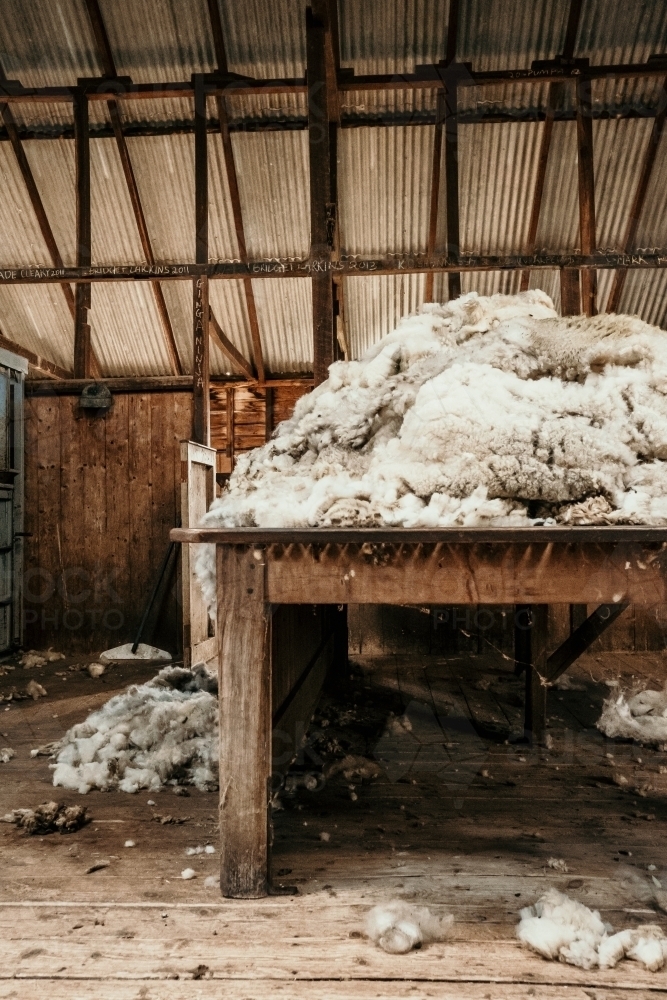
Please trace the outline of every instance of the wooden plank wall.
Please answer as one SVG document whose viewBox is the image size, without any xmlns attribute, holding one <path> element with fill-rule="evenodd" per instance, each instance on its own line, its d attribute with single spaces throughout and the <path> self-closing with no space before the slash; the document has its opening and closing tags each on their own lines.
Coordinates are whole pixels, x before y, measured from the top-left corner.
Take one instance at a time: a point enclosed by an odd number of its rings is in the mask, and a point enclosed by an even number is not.
<svg viewBox="0 0 667 1000">
<path fill-rule="evenodd" d="M 211 445 L 217 449 L 219 454 L 218 471 L 232 471 L 226 465 L 224 459 L 236 458 L 240 454 L 263 444 L 279 423 L 291 416 L 297 400 L 308 391 L 310 387 L 285 386 L 270 389 L 269 405 L 267 411 L 267 390 L 250 388 L 228 389 L 213 388 L 211 392 Z M 234 449 L 230 449 L 230 422 L 233 427 L 232 437 Z M 233 422 L 229 418 L 228 405 L 233 405 Z"/>
<path fill-rule="evenodd" d="M 26 646 L 38 648 L 54 647 L 72 652 L 96 652 L 132 639 L 180 508 L 180 470 L 179 441 L 191 437 L 192 397 L 189 393 L 158 393 L 141 395 L 117 394 L 108 414 L 96 416 L 80 410 L 76 396 L 31 397 L 26 400 L 26 531 L 30 533 L 26 547 Z M 172 652 L 177 647 L 178 591 L 174 583 L 167 598 L 154 640 Z"/>
<path fill-rule="evenodd" d="M 96 652 L 131 639 L 180 508 L 180 475 L 179 442 L 191 436 L 192 399 L 189 393 L 117 394 L 110 413 L 96 417 L 80 412 L 77 397 L 29 397 L 26 401 L 26 531 L 32 535 L 26 539 L 26 647 L 61 647 L 71 652 Z M 512 641 L 511 609 L 495 609 L 493 624 L 483 608 L 447 608 L 447 620 L 434 622 L 432 615 L 407 607 L 359 607 L 350 609 L 350 652 L 406 652 L 410 649 L 437 653 L 482 652 L 497 648 L 509 655 Z M 233 397 L 233 443 L 235 456 L 261 444 L 280 421 L 288 418 L 304 389 L 297 387 L 272 388 L 268 408 L 264 389 L 211 390 L 212 444 L 224 458 L 229 445 L 227 399 Z M 593 650 L 658 650 L 667 646 L 667 607 L 630 607 L 596 643 Z M 177 587 L 171 587 L 153 640 L 173 651 L 179 647 Z M 550 618 L 551 643 L 554 647 L 567 635 L 569 608 L 553 607 Z"/>
</svg>

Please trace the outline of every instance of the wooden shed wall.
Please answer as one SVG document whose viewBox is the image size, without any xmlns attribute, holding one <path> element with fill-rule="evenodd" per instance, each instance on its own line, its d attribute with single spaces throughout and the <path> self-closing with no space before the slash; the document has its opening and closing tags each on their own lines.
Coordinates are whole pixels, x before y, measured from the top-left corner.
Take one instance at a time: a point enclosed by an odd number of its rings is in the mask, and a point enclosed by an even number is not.
<svg viewBox="0 0 667 1000">
<path fill-rule="evenodd" d="M 180 515 L 180 441 L 192 436 L 192 395 L 187 392 L 159 394 L 116 394 L 110 412 L 97 416 L 81 410 L 76 396 L 32 396 L 26 400 L 26 533 L 26 637 L 27 647 L 44 648 L 52 645 L 73 652 L 97 652 L 132 639 L 168 542 L 168 534 Z M 299 387 L 271 388 L 267 413 L 266 394 L 259 389 L 211 390 L 212 445 L 225 453 L 227 444 L 227 399 L 233 400 L 234 456 L 261 444 L 279 421 L 290 416 L 297 398 L 306 390 Z M 173 652 L 180 647 L 180 594 L 174 581 L 165 599 L 152 641 Z"/>
<path fill-rule="evenodd" d="M 26 645 L 38 648 L 52 646 L 93 653 L 129 640 L 134 633 L 180 507 L 180 471 L 179 442 L 191 435 L 192 396 L 184 393 L 117 394 L 109 414 L 97 417 L 81 412 L 76 396 L 29 397 L 26 402 L 26 529 L 32 536 L 26 539 Z M 440 622 L 414 608 L 360 607 L 350 611 L 350 651 L 387 653 L 414 650 L 443 653 L 478 652 L 499 648 L 508 655 L 512 642 L 511 614 L 495 614 L 494 619 L 474 608 L 447 609 Z M 268 402 L 262 389 L 212 390 L 212 445 L 228 455 L 228 400 L 233 402 L 234 456 L 263 442 L 265 433 L 290 416 L 303 388 L 272 388 Z M 667 646 L 667 607 L 630 607 L 595 645 L 594 649 L 655 650 Z M 175 583 L 166 597 L 153 640 L 170 650 L 178 649 L 180 610 Z M 569 609 L 559 606 L 551 611 L 552 645 L 567 635 Z"/>
<path fill-rule="evenodd" d="M 26 531 L 31 533 L 26 546 L 26 645 L 41 648 L 51 646 L 84 653 L 102 650 L 130 640 L 135 630 L 180 508 L 180 468 L 179 441 L 191 436 L 192 396 L 188 393 L 159 393 L 142 395 L 117 394 L 108 414 L 96 416 L 80 410 L 76 396 L 31 397 L 26 402 Z M 177 642 L 177 588 L 173 585 L 155 638 L 172 650 Z"/>
</svg>

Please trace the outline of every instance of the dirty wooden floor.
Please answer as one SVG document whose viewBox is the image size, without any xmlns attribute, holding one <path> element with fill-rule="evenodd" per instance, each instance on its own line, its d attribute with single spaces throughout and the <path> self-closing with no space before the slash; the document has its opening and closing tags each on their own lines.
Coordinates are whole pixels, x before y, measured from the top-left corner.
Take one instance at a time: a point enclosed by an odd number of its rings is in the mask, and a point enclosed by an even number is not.
<svg viewBox="0 0 667 1000">
<path fill-rule="evenodd" d="M 67 802 L 84 801 L 94 819 L 85 829 L 67 836 L 24 837 L 12 825 L 0 825 L 0 998 L 71 1000 L 176 1000 L 182 998 L 368 998 L 431 997 L 467 1000 L 617 1000 L 665 995 L 667 970 L 653 975 L 626 961 L 612 971 L 585 971 L 545 961 L 518 947 L 513 936 L 518 910 L 553 885 L 596 908 L 617 927 L 653 919 L 667 926 L 667 754 L 604 739 L 592 725 L 609 690 L 602 678 L 640 679 L 662 687 L 667 661 L 658 655 L 604 654 L 584 659 L 569 673 L 572 689 L 549 691 L 551 749 L 531 750 L 519 742 L 521 687 L 506 660 L 479 657 L 389 657 L 358 660 L 344 695 L 350 710 L 321 711 L 314 723 L 320 737 L 308 744 L 299 765 L 301 775 L 322 769 L 323 732 L 337 752 L 359 753 L 360 741 L 383 763 L 383 774 L 371 781 L 336 775 L 312 792 L 301 786 L 282 796 L 283 808 L 275 812 L 274 869 L 278 880 L 298 886 L 298 896 L 226 902 L 204 880 L 216 872 L 217 853 L 187 857 L 185 848 L 216 843 L 216 796 L 192 790 L 186 798 L 171 793 L 55 795 L 46 757 L 30 758 L 29 750 L 55 738 L 129 682 L 146 678 L 146 668 L 117 668 L 97 681 L 60 663 L 32 673 L 49 692 L 39 700 L 0 705 L 0 745 L 14 748 L 16 757 L 0 767 L 0 814 L 56 797 Z M 368 905 L 398 897 L 456 914 L 453 939 L 403 956 L 385 955 L 361 936 Z M 408 719 L 382 735 L 373 721 L 387 709 Z M 21 669 L 0 677 L 0 695 L 30 679 Z M 547 865 L 550 858 L 564 859 L 569 871 L 561 874 Z M 179 872 L 191 865 L 197 878 L 184 882 Z M 84 871 L 102 860 L 110 864 L 88 875 Z"/>
</svg>

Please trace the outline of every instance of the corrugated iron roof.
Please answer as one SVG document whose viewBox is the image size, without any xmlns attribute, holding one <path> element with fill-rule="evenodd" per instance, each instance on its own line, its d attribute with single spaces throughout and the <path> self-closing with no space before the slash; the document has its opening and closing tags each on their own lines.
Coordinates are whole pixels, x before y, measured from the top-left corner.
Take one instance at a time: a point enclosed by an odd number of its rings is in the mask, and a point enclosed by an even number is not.
<svg viewBox="0 0 667 1000">
<path fill-rule="evenodd" d="M 540 146 L 549 85 L 517 82 L 490 87 L 462 87 L 459 91 L 459 158 L 462 250 L 496 253 L 526 251 Z M 304 257 L 309 250 L 309 181 L 306 95 L 258 95 L 228 98 L 232 138 L 248 251 L 252 258 Z M 355 254 L 386 254 L 426 250 L 434 128 L 431 124 L 342 129 L 339 142 L 339 210 L 342 249 Z M 138 82 L 184 80 L 217 67 L 205 0 L 99 0 L 118 72 Z M 608 117 L 594 122 L 598 246 L 621 249 L 655 110 L 666 99 L 660 78 L 593 83 L 594 112 Z M 85 0 L 4 1 L 0 29 L 0 62 L 7 76 L 29 86 L 74 85 L 79 77 L 102 74 Z M 449 0 L 338 0 L 341 64 L 358 74 L 403 73 L 446 56 Z M 480 70 L 530 66 L 533 60 L 553 58 L 562 51 L 570 0 L 468 0 L 460 5 L 457 58 Z M 127 141 L 156 260 L 168 262 L 194 260 L 194 143 L 192 134 L 129 136 Z M 218 0 L 230 71 L 264 78 L 305 76 L 305 0 Z M 119 285 L 94 287 L 91 317 L 93 341 L 106 375 L 168 372 L 164 335 L 150 285 Z M 667 6 L 640 0 L 584 0 L 574 54 L 596 63 L 642 61 L 667 48 Z M 312 323 L 309 279 L 253 281 L 264 359 L 271 372 L 307 370 L 312 366 Z M 96 263 L 143 262 L 143 252 L 114 139 L 91 139 L 93 258 Z M 5 335 L 68 369 L 72 358 L 72 319 L 59 286 L 0 287 L 0 326 Z M 343 282 L 345 317 L 352 354 L 357 356 L 423 301 L 423 275 L 348 277 Z M 536 241 L 539 250 L 568 251 L 578 247 L 577 151 L 575 122 L 555 122 Z M 23 144 L 64 262 L 75 264 L 74 147 L 69 137 L 57 140 L 26 139 Z M 51 263 L 10 145 L 0 141 L 0 265 Z M 210 258 L 237 259 L 238 251 L 221 141 L 209 136 Z M 341 102 L 344 114 L 359 119 L 395 114 L 433 115 L 436 91 L 427 90 L 345 93 Z M 211 305 L 227 336 L 249 360 L 253 354 L 243 282 L 211 282 Z M 664 246 L 667 234 L 667 150 L 663 139 L 637 234 L 637 248 Z M 128 127 L 192 126 L 191 99 L 120 101 L 121 116 Z M 667 274 L 630 272 L 620 307 L 664 324 Z M 192 285 L 187 282 L 163 282 L 163 291 L 183 366 L 191 367 Z M 73 126 L 70 104 L 12 104 L 17 123 L 37 134 Z M 462 275 L 462 289 L 516 291 L 520 277 L 507 271 Z M 300 127 L 292 131 L 247 131 L 247 119 L 292 121 Z M 533 272 L 529 283 L 559 297 L 558 271 Z M 90 105 L 91 133 L 110 123 L 105 103 Z M 235 366 L 212 344 L 212 373 L 235 372 Z M 502 123 L 465 122 L 482 110 L 521 119 Z M 445 245 L 444 170 L 438 224 L 438 247 Z M 614 275 L 599 272 L 599 302 L 604 307 Z M 574 86 L 566 85 L 559 114 L 573 114 Z M 446 297 L 447 277 L 437 275 L 435 297 Z M 614 120 L 616 112 L 630 109 L 639 117 Z M 218 115 L 211 100 L 209 118 Z"/>
</svg>

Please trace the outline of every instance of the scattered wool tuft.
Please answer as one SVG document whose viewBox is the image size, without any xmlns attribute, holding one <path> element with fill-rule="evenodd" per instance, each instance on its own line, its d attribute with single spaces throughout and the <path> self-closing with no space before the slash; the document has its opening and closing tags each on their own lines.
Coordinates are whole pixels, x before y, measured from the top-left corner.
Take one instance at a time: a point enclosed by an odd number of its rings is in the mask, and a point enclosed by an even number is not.
<svg viewBox="0 0 667 1000">
<path fill-rule="evenodd" d="M 378 777 L 381 773 L 381 768 L 379 764 L 365 757 L 358 755 L 347 755 L 340 760 L 334 762 L 327 770 L 326 775 L 330 779 L 341 772 L 346 781 L 353 779 L 362 780 L 370 780 Z"/>
<path fill-rule="evenodd" d="M 86 794 L 92 787 L 104 790 L 118 789 L 132 794 L 140 789 L 157 790 L 168 781 L 191 784 L 202 790 L 217 789 L 218 750 L 216 682 L 201 664 L 190 670 L 177 667 L 164 668 L 148 683 L 130 686 L 125 692 L 112 698 L 83 722 L 71 728 L 58 745 L 53 783 Z"/>
<path fill-rule="evenodd" d="M 194 869 L 190 868 L 185 868 L 181 873 L 181 878 L 184 880 L 190 880 L 196 878 L 196 873 Z"/>
<path fill-rule="evenodd" d="M 1 749 L 0 750 L 0 763 L 7 763 L 15 756 L 15 752 L 12 748 L 6 747 Z"/>
<path fill-rule="evenodd" d="M 366 935 L 387 953 L 402 954 L 431 942 L 442 941 L 449 935 L 454 919 L 451 913 L 439 918 L 426 907 L 412 905 L 396 899 L 388 903 L 376 906 L 368 913 L 366 921 Z"/>
<path fill-rule="evenodd" d="M 35 650 L 30 650 L 22 656 L 19 662 L 21 666 L 27 669 L 33 669 L 37 667 L 43 667 L 48 663 L 54 662 L 65 659 L 65 654 L 56 652 L 50 648 L 42 653 Z"/>
<path fill-rule="evenodd" d="M 136 846 L 135 841 L 131 840 L 126 840 L 124 844 L 125 849 L 126 848 L 132 848 Z"/>
<path fill-rule="evenodd" d="M 474 291 L 447 303 L 425 305 L 420 314 L 407 317 L 360 360 L 330 365 L 328 380 L 298 401 L 292 417 L 279 425 L 269 443 L 240 457 L 225 492 L 212 505 L 202 524 L 209 527 L 406 526 L 529 526 L 536 523 L 664 524 L 667 518 L 667 343 L 663 331 L 631 316 L 559 317 L 546 293 L 536 290 L 513 295 L 480 296 Z M 214 547 L 202 546 L 196 555 L 197 573 L 212 612 L 215 604 Z"/>
<path fill-rule="evenodd" d="M 67 833 L 73 832 L 84 826 L 89 820 L 86 808 L 78 805 L 70 806 L 52 801 L 40 805 L 33 809 L 16 809 L 2 817 L 3 822 L 12 823 L 25 830 L 31 835 L 40 834 L 46 834 L 54 832 Z"/>
<path fill-rule="evenodd" d="M 26 694 L 34 700 L 36 700 L 47 695 L 46 689 L 40 684 L 33 679 L 26 685 Z"/>
<path fill-rule="evenodd" d="M 564 860 L 558 858 L 552 857 L 547 860 L 548 867 L 562 873 L 569 873 L 569 868 Z"/>
<path fill-rule="evenodd" d="M 594 911 L 554 889 L 550 889 L 533 905 L 521 910 L 517 933 L 519 940 L 546 959 L 556 959 L 584 969 L 613 967 L 624 957 L 638 961 L 650 971 L 658 971 L 667 959 L 667 939 L 658 925 L 643 925 L 637 928 L 624 930 L 615 934 L 611 925 L 603 922 L 598 911 Z"/>
<path fill-rule="evenodd" d="M 625 692 L 613 692 L 609 698 L 604 701 L 601 715 L 596 724 L 597 728 L 610 738 L 633 739 L 647 745 L 659 745 L 667 742 L 667 685 L 662 691 L 650 690 L 642 690 L 633 694 Z"/>
<path fill-rule="evenodd" d="M 89 675 L 94 679 L 101 677 L 106 671 L 106 665 L 102 663 L 98 662 L 93 662 L 88 664 L 86 669 Z"/>
</svg>

